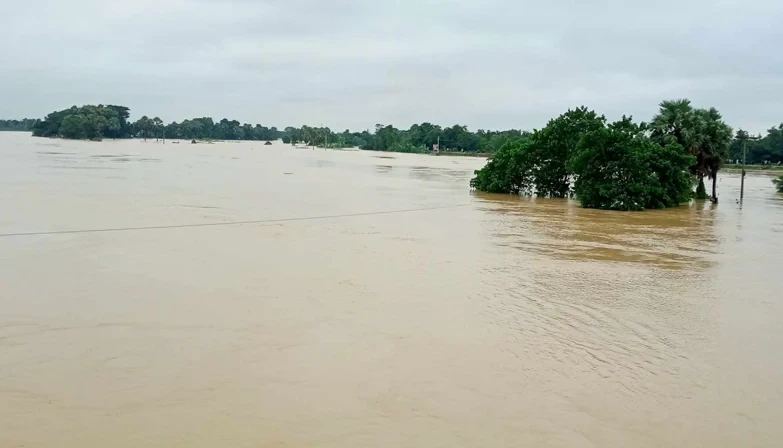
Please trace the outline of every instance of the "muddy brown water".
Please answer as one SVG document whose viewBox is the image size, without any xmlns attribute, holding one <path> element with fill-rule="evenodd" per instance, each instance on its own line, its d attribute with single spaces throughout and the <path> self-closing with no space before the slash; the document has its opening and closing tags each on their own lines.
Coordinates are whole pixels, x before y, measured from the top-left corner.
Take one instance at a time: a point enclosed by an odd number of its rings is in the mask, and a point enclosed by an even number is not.
<svg viewBox="0 0 783 448">
<path fill-rule="evenodd" d="M 583 210 L 573 201 L 524 199 L 470 193 L 467 182 L 482 159 L 301 149 L 258 143 L 179 144 L 133 141 L 81 142 L 35 139 L 25 134 L 0 133 L 0 246 L 0 447 L 357 447 L 380 446 L 433 447 L 545 446 L 562 447 L 774 447 L 783 439 L 783 197 L 775 193 L 769 177 L 749 176 L 744 204 L 737 204 L 739 178 L 733 174 L 720 177 L 720 205 L 698 204 L 663 211 L 624 213 Z M 7 236 L 16 233 L 117 229 L 122 231 Z M 180 227 L 174 226 L 254 221 L 243 225 Z"/>
</svg>

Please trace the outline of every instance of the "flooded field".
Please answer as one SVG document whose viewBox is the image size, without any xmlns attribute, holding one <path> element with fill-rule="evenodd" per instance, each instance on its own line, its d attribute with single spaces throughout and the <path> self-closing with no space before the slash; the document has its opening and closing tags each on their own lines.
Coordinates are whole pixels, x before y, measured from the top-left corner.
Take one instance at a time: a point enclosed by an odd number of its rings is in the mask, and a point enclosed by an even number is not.
<svg viewBox="0 0 783 448">
<path fill-rule="evenodd" d="M 80 142 L 38 139 L 14 132 L 0 135 L 0 447 L 446 447 L 774 447 L 783 441 L 783 196 L 775 193 L 769 177 L 749 176 L 744 204 L 738 205 L 739 177 L 733 173 L 719 178 L 720 205 L 701 204 L 635 214 L 580 209 L 574 201 L 522 199 L 471 193 L 467 183 L 482 159 L 307 149 L 257 143 L 180 144 L 133 141 Z"/>
</svg>

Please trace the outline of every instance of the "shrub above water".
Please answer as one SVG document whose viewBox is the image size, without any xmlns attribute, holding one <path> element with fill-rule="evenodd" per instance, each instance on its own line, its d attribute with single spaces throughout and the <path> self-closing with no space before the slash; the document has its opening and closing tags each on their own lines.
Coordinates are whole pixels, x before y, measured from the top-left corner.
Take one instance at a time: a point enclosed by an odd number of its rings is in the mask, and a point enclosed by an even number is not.
<svg viewBox="0 0 783 448">
<path fill-rule="evenodd" d="M 773 182 L 776 185 L 777 191 L 783 193 L 783 176 L 781 176 L 777 179 L 774 179 Z"/>
</svg>

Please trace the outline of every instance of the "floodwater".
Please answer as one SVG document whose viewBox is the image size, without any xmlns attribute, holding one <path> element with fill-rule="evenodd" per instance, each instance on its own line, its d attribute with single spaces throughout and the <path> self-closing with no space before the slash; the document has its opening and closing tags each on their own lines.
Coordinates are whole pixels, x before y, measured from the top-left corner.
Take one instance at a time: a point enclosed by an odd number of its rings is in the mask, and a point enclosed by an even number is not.
<svg viewBox="0 0 783 448">
<path fill-rule="evenodd" d="M 0 447 L 514 447 L 771 447 L 783 444 L 783 197 L 775 193 L 769 177 L 748 177 L 745 204 L 737 204 L 739 180 L 735 174 L 720 177 L 720 205 L 699 204 L 662 211 L 627 213 L 582 210 L 573 201 L 524 199 L 470 193 L 467 182 L 482 159 L 306 149 L 246 142 L 195 145 L 133 141 L 80 142 L 35 139 L 26 134 L 3 133 L 0 142 Z"/>
</svg>

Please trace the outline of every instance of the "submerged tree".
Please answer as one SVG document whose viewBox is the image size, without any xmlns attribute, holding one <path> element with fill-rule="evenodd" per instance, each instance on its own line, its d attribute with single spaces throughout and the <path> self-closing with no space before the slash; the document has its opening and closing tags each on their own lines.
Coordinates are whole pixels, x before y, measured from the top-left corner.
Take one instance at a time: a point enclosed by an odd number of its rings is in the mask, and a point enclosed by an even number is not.
<svg viewBox="0 0 783 448">
<path fill-rule="evenodd" d="M 523 134 L 501 147 L 492 160 L 481 170 L 476 171 L 476 176 L 471 185 L 480 191 L 532 194 L 540 196 L 561 198 L 570 196 L 573 173 L 569 168 L 568 162 L 583 135 L 604 126 L 605 118 L 583 107 L 569 111 L 550 121 L 546 127 L 531 134 Z"/>
<path fill-rule="evenodd" d="M 718 173 L 723 164 L 728 159 L 732 136 L 732 129 L 722 121 L 721 115 L 715 108 L 705 109 L 694 109 L 689 100 L 685 99 L 665 101 L 661 103 L 659 112 L 652 120 L 650 124 L 650 135 L 652 139 L 662 146 L 675 141 L 694 157 L 694 161 L 689 170 L 698 180 L 696 195 L 697 199 L 704 199 L 708 197 L 704 183 L 705 176 L 712 180 L 712 200 L 717 202 L 716 182 Z"/>
<path fill-rule="evenodd" d="M 566 197 L 570 195 L 571 177 L 573 173 L 569 170 L 568 161 L 575 150 L 582 136 L 586 133 L 591 132 L 604 126 L 605 118 L 584 107 L 570 110 L 549 122 L 542 130 L 534 132 L 532 137 L 531 154 L 537 195 L 548 197 Z"/>
<path fill-rule="evenodd" d="M 780 176 L 778 179 L 774 179 L 773 182 L 776 185 L 777 191 L 783 193 L 783 176 Z"/>
<path fill-rule="evenodd" d="M 696 176 L 699 182 L 696 195 L 697 199 L 706 199 L 706 190 L 702 179 L 707 174 L 703 164 L 698 160 L 698 147 L 701 139 L 699 121 L 689 99 L 682 99 L 677 100 L 667 100 L 662 102 L 658 113 L 653 118 L 649 124 L 650 130 L 650 137 L 661 146 L 676 142 L 688 153 L 693 155 L 697 158 L 690 168 L 691 173 Z"/>
<path fill-rule="evenodd" d="M 643 127 L 632 122 L 630 118 L 624 116 L 622 120 L 586 133 L 583 137 L 569 162 L 569 166 L 576 176 L 574 191 L 583 207 L 618 210 L 639 210 L 677 206 L 690 198 L 691 181 L 688 172 L 692 159 L 679 144 L 672 142 L 663 147 L 645 135 Z"/>
<path fill-rule="evenodd" d="M 478 190 L 493 193 L 510 193 L 531 195 L 534 190 L 534 183 L 531 142 L 524 140 L 510 142 L 501 147 L 495 155 L 484 168 L 475 171 L 476 177 L 472 179 L 470 185 Z"/>
<path fill-rule="evenodd" d="M 695 111 L 699 122 L 700 132 L 700 139 L 698 149 L 697 159 L 703 167 L 700 171 L 704 171 L 709 179 L 712 181 L 712 189 L 711 194 L 713 202 L 717 202 L 717 196 L 716 185 L 718 172 L 728 158 L 733 131 L 722 119 L 721 114 L 714 108 L 708 109 L 699 109 Z"/>
<path fill-rule="evenodd" d="M 50 137 L 60 137 L 76 139 L 86 139 L 99 140 L 106 137 L 115 138 L 125 138 L 131 136 L 131 129 L 127 119 L 129 115 L 128 107 L 109 105 L 86 105 L 79 107 L 74 106 L 68 109 L 50 113 L 45 119 L 38 122 L 32 128 L 33 136 Z"/>
<path fill-rule="evenodd" d="M 504 145 L 471 182 L 472 187 L 487 192 L 533 194 L 550 197 L 563 197 L 570 194 L 572 178 L 575 182 L 573 191 L 583 207 L 619 210 L 638 210 L 676 206 L 690 199 L 692 183 L 689 169 L 695 161 L 673 137 L 665 144 L 659 144 L 647 135 L 647 125 L 634 123 L 629 117 L 606 126 L 604 117 L 584 108 L 568 111 L 552 121 L 543 129 L 534 133 L 531 138 Z"/>
</svg>

